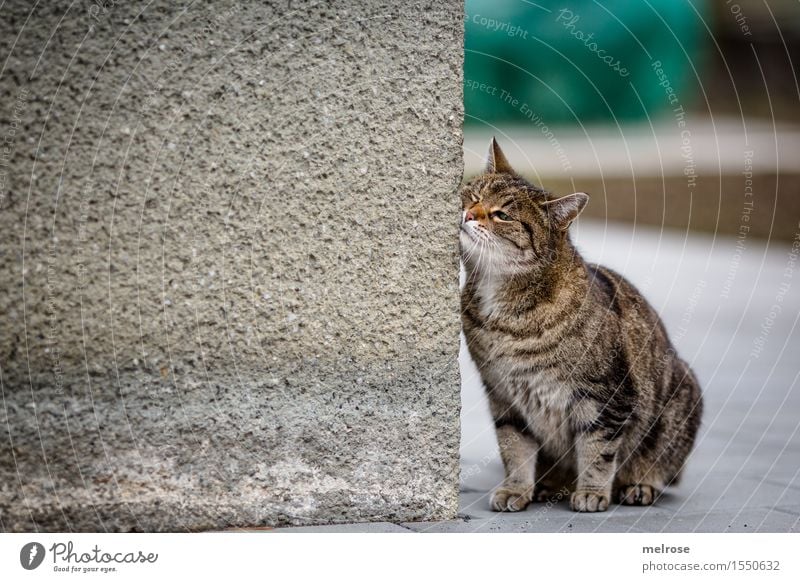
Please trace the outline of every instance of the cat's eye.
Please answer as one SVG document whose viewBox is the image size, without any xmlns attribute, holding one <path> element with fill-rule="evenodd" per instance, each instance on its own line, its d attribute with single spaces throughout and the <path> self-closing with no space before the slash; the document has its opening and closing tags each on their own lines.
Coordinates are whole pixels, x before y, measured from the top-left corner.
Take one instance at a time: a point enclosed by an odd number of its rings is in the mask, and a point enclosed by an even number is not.
<svg viewBox="0 0 800 582">
<path fill-rule="evenodd" d="M 510 216 L 505 213 L 501 211 L 498 210 L 491 213 L 491 216 L 498 219 L 502 221 L 510 221 L 512 220 Z"/>
</svg>

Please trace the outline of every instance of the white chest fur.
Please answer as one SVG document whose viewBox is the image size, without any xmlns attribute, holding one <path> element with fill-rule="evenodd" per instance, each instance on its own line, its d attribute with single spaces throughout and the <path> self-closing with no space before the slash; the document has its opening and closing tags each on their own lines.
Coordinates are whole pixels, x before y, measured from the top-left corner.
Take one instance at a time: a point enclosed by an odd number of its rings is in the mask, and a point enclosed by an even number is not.
<svg viewBox="0 0 800 582">
<path fill-rule="evenodd" d="M 498 394 L 513 407 L 515 413 L 522 417 L 530 430 L 550 453 L 560 455 L 567 453 L 572 449 L 573 439 L 568 416 L 572 390 L 567 381 L 554 371 L 533 371 L 523 374 L 514 373 L 501 359 L 493 364 L 487 375 Z"/>
<path fill-rule="evenodd" d="M 501 285 L 500 277 L 484 276 L 478 280 L 476 287 L 476 293 L 479 303 L 479 308 L 481 315 L 485 318 L 490 318 L 497 310 L 500 306 L 499 297 L 499 293 Z"/>
</svg>

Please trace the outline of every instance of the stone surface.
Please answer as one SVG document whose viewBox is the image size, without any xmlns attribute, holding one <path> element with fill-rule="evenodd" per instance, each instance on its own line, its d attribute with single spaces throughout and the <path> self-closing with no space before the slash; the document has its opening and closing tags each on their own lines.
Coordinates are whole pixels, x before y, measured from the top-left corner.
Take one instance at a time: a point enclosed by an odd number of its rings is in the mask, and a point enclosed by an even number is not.
<svg viewBox="0 0 800 582">
<path fill-rule="evenodd" d="M 459 430 L 457 230 L 461 160 L 462 4 L 456 3 L 339 0 L 333 3 L 294 2 L 134 3 L 57 2 L 5 4 L 0 25 L 0 108 L 4 146 L 0 200 L 0 426 L 0 530 L 174 530 L 355 521 L 437 520 L 456 516 Z"/>
</svg>

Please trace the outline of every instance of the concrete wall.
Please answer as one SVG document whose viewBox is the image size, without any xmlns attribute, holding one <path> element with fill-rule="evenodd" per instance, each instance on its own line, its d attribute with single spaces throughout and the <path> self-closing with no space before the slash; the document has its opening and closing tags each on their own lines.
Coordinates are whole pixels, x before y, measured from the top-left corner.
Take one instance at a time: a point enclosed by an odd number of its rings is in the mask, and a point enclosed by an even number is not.
<svg viewBox="0 0 800 582">
<path fill-rule="evenodd" d="M 461 161 L 462 5 L 457 2 L 372 0 L 355 2 L 197 2 L 162 2 L 44 2 L 28 18 L 29 2 L 5 4 L 0 21 L 0 90 L 2 157 L 0 164 L 0 369 L 0 530 L 175 530 L 362 520 L 415 520 L 453 517 L 457 506 L 459 411 L 456 232 Z"/>
</svg>

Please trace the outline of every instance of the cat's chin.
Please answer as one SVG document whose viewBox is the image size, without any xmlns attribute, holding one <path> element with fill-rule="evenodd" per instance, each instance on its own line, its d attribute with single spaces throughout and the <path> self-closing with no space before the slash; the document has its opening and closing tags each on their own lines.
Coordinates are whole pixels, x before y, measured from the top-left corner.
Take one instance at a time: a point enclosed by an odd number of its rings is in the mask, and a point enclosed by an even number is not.
<svg viewBox="0 0 800 582">
<path fill-rule="evenodd" d="M 475 232 L 476 231 L 465 224 L 462 224 L 460 228 L 460 240 L 462 243 L 467 242 L 474 246 L 480 245 L 485 242 L 483 238 Z"/>
<path fill-rule="evenodd" d="M 492 244 L 470 229 L 462 227 L 460 233 L 460 256 L 462 263 L 472 269 L 494 277 L 500 276 L 504 277 L 517 275 L 526 270 L 525 259 L 507 254 L 510 250 L 502 248 L 505 243 L 501 240 Z"/>
<path fill-rule="evenodd" d="M 479 258 L 476 258 L 474 253 L 461 253 L 460 257 L 463 264 L 471 271 L 475 271 L 478 277 L 489 277 L 495 279 L 504 279 L 522 274 L 524 270 L 499 257 L 495 257 L 487 256 L 488 252 Z"/>
<path fill-rule="evenodd" d="M 480 254 L 482 250 L 481 247 L 485 244 L 483 240 L 480 239 L 466 229 L 462 228 L 460 232 L 459 243 L 460 241 L 460 252 L 462 260 L 466 262 L 469 256 L 476 253 Z"/>
</svg>

